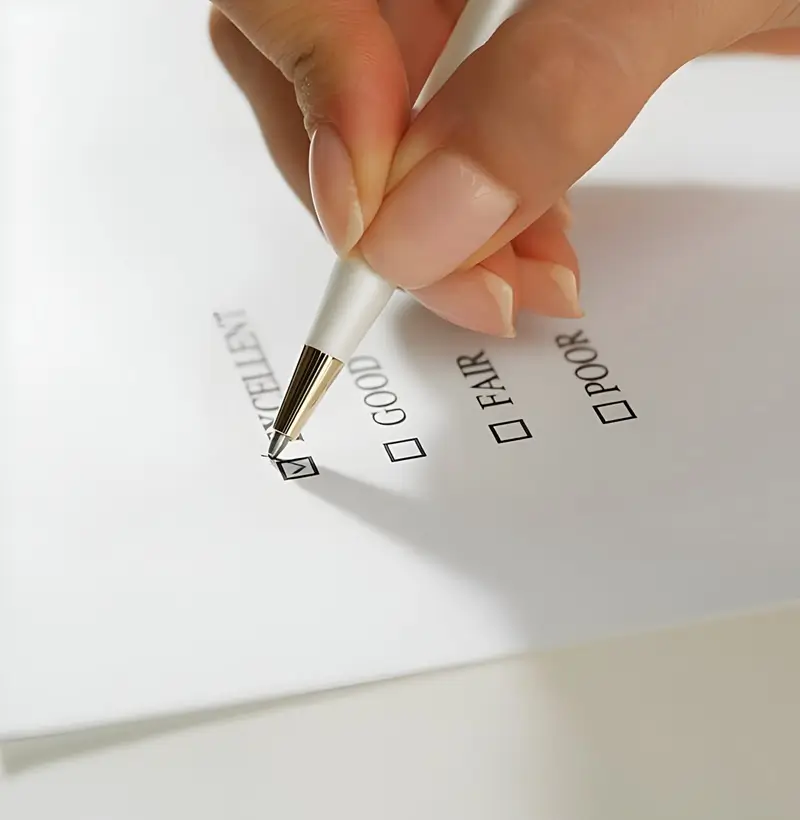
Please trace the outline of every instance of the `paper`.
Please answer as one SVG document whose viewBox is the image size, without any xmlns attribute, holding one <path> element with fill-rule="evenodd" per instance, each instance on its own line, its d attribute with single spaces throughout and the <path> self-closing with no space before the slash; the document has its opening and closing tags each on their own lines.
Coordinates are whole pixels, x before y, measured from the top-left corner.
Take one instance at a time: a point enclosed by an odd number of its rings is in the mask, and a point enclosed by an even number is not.
<svg viewBox="0 0 800 820">
<path fill-rule="evenodd" d="M 4 538 L 0 555 L 0 736 L 19 736 L 334 687 L 796 600 L 800 587 L 796 419 L 800 391 L 795 360 L 800 334 L 794 313 L 800 292 L 800 163 L 766 122 L 773 144 L 761 167 L 764 183 L 716 184 L 701 175 L 666 189 L 658 181 L 685 167 L 688 138 L 641 179 L 642 135 L 671 123 L 691 85 L 677 86 L 576 196 L 576 243 L 584 261 L 584 322 L 526 319 L 515 342 L 494 341 L 449 327 L 399 296 L 335 386 L 280 471 L 265 459 L 268 427 L 331 266 L 331 253 L 269 165 L 247 108 L 216 66 L 203 37 L 203 11 L 184 1 L 155 28 L 147 21 L 159 3 L 92 5 L 94 25 L 121 35 L 96 39 L 83 32 L 84 15 L 27 1 L 11 11 L 19 85 L 12 90 L 12 244 L 4 264 L 8 438 L 3 479 Z M 724 73 L 697 68 L 706 98 Z M 726 128 L 734 109 L 722 106 L 708 127 Z M 736 171 L 734 139 L 724 149 Z"/>
</svg>

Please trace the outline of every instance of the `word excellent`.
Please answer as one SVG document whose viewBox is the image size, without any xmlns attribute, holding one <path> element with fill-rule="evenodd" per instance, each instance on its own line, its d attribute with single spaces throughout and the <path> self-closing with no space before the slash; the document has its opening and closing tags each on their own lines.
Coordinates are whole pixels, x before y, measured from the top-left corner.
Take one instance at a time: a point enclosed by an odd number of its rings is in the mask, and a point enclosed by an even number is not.
<svg viewBox="0 0 800 820">
<path fill-rule="evenodd" d="M 252 405 L 264 430 L 270 439 L 272 433 L 272 427 L 282 399 L 282 392 L 272 368 L 264 352 L 257 335 L 251 326 L 244 309 L 223 313 L 215 313 L 214 318 L 218 326 L 223 332 L 226 346 L 233 360 Z"/>
</svg>

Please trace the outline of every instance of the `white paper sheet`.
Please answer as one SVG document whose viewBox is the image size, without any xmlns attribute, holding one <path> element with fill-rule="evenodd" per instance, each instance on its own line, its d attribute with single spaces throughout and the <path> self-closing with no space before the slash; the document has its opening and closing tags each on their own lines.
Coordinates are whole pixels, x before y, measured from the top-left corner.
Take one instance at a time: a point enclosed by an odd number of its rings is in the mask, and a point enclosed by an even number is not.
<svg viewBox="0 0 800 820">
<path fill-rule="evenodd" d="M 577 194 L 576 242 L 584 260 L 584 322 L 527 319 L 516 342 L 498 342 L 453 329 L 399 298 L 334 388 L 293 455 L 313 459 L 282 476 L 267 461 L 264 429 L 294 362 L 331 263 L 330 252 L 269 164 L 246 106 L 218 68 L 206 45 L 202 3 L 87 3 L 85 9 L 27 0 L 9 8 L 15 73 L 4 123 L 12 161 L 10 237 L 4 256 L 4 399 L 8 416 L 2 490 L 4 533 L 0 562 L 0 736 L 18 736 L 338 686 L 774 604 L 800 594 L 796 351 L 800 337 L 794 309 L 800 297 L 800 121 L 763 101 L 778 81 L 794 89 L 800 70 L 784 64 L 700 66 L 672 81 L 629 136 Z M 742 115 L 758 102 L 761 117 Z"/>
</svg>

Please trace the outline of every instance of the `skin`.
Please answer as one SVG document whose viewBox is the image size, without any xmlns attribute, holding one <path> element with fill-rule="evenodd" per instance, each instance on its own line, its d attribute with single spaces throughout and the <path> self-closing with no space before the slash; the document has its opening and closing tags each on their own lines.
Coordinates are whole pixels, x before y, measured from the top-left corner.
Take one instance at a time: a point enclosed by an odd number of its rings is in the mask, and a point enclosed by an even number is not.
<svg viewBox="0 0 800 820">
<path fill-rule="evenodd" d="M 411 106 L 463 8 L 463 0 L 215 0 L 210 20 L 211 38 L 219 58 L 252 107 L 270 153 L 292 189 L 318 219 L 339 253 L 364 253 L 368 260 L 386 258 L 386 237 L 404 237 L 399 197 L 411 198 L 412 183 L 433 156 L 455 157 L 513 199 L 513 209 L 473 248 L 463 248 L 453 266 L 428 271 L 424 283 L 389 276 L 446 320 L 483 332 L 513 336 L 513 321 L 519 309 L 568 318 L 582 315 L 576 298 L 580 280 L 579 261 L 568 239 L 569 215 L 567 192 L 624 134 L 653 93 L 678 69 L 698 57 L 730 50 L 800 56 L 800 0 L 539 0 L 523 7 L 482 49 L 467 60 L 417 118 L 411 118 Z M 566 283 L 571 271 L 577 289 L 572 294 Z"/>
</svg>

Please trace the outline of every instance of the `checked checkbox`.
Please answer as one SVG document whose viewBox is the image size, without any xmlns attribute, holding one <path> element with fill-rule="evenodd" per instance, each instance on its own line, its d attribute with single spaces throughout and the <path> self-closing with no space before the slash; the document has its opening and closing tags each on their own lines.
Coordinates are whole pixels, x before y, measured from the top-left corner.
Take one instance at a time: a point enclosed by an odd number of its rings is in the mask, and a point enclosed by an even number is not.
<svg viewBox="0 0 800 820">
<path fill-rule="evenodd" d="M 289 460 L 280 460 L 276 462 L 278 469 L 284 480 L 288 481 L 311 477 L 319 475 L 319 471 L 314 461 L 310 456 L 297 459 Z"/>
</svg>

